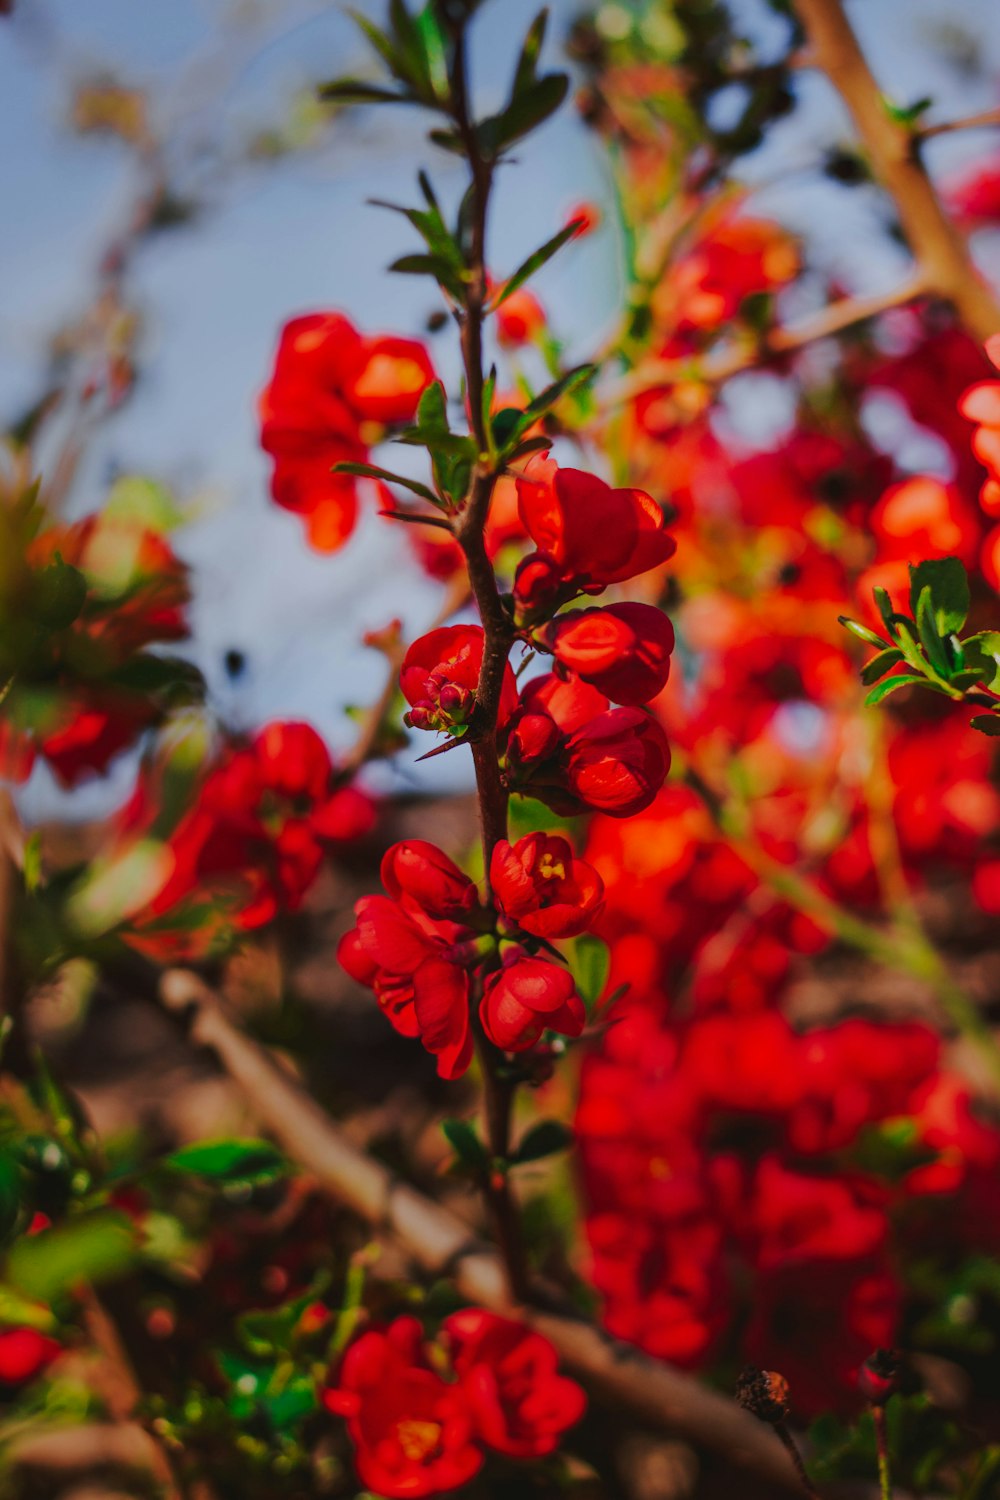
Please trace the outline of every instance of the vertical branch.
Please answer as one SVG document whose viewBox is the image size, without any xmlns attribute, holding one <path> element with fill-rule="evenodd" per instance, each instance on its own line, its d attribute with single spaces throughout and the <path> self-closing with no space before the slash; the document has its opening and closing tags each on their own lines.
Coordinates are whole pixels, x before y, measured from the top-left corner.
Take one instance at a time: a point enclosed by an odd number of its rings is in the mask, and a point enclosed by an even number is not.
<svg viewBox="0 0 1000 1500">
<path fill-rule="evenodd" d="M 930 291 L 951 302 L 967 330 L 981 342 L 1000 330 L 1000 303 L 975 269 L 964 240 L 942 206 L 919 155 L 917 139 L 912 131 L 889 115 L 882 94 L 844 10 L 843 0 L 792 0 L 806 33 L 812 61 L 824 72 L 845 103 L 872 164 L 875 176 L 892 198 L 909 245 Z"/>
<path fill-rule="evenodd" d="M 510 620 L 504 610 L 485 542 L 485 528 L 498 473 L 484 405 L 483 330 L 487 292 L 486 229 L 493 168 L 482 151 L 469 106 L 465 19 L 454 22 L 451 94 L 454 120 L 470 167 L 470 241 L 467 288 L 461 313 L 461 343 L 470 425 L 478 450 L 464 512 L 456 530 L 484 631 L 483 658 L 469 735 L 475 770 L 484 865 L 487 881 L 494 848 L 507 834 L 508 795 L 500 770 L 497 742 L 497 724 L 502 687 L 513 636 Z M 477 1047 L 483 1082 L 483 1110 L 493 1169 L 484 1187 L 513 1298 L 523 1300 L 527 1292 L 527 1276 L 519 1218 L 505 1166 L 510 1150 L 510 1130 L 514 1085 L 503 1076 L 503 1055 L 477 1030 Z"/>
</svg>

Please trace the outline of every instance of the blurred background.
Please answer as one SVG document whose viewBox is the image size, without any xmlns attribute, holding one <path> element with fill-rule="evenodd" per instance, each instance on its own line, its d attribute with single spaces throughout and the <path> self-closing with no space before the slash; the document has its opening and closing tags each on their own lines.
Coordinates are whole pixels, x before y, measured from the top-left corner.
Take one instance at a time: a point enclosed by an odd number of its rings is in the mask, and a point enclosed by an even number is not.
<svg viewBox="0 0 1000 1500">
<path fill-rule="evenodd" d="M 424 336 L 435 298 L 422 279 L 384 274 L 389 261 L 413 247 L 407 223 L 368 202 L 372 196 L 408 203 L 417 166 L 428 160 L 444 198 L 459 190 L 460 167 L 427 144 L 411 113 L 366 109 L 332 113 L 314 103 L 314 84 L 333 75 L 371 71 L 367 48 L 343 6 L 286 0 L 180 0 L 138 7 L 128 0 L 20 0 L 0 29 L 0 422 L 13 426 L 43 395 L 71 335 L 98 295 L 101 266 L 124 242 L 154 178 L 164 190 L 155 231 L 130 247 L 123 281 L 137 371 L 126 400 L 90 434 L 66 503 L 70 516 L 96 507 L 117 475 L 141 471 L 169 485 L 186 516 L 175 546 L 194 568 L 193 657 L 207 677 L 213 710 L 230 728 L 248 730 L 273 717 L 306 717 L 337 748 L 352 738 L 345 706 L 371 700 L 384 672 L 380 657 L 357 649 L 360 635 L 401 615 L 408 635 L 419 632 L 437 609 L 439 588 L 411 565 L 409 539 L 368 509 L 349 545 L 330 558 L 310 551 L 300 520 L 269 501 L 267 463 L 257 444 L 255 404 L 284 321 L 307 310 L 341 308 L 365 331 Z M 536 287 L 570 360 L 586 358 L 611 324 L 622 288 L 621 250 L 606 157 L 574 108 L 566 107 L 527 144 L 499 183 L 490 252 L 497 275 L 507 272 L 583 200 L 599 206 L 602 226 L 544 268 Z M 825 275 L 848 290 L 878 293 L 903 275 L 907 255 L 890 232 L 887 205 L 878 190 L 845 183 L 837 148 L 849 135 L 839 104 L 821 75 L 805 72 L 794 83 L 802 106 L 735 169 L 752 188 L 751 212 L 773 215 L 809 241 L 818 304 Z M 1000 74 L 1000 14 L 993 0 L 863 0 L 850 10 L 887 95 L 902 105 L 930 95 L 929 121 L 995 105 Z M 473 69 L 481 110 L 498 103 L 508 83 L 513 47 L 535 11 L 535 0 L 507 0 L 484 8 Z M 791 420 L 791 403 L 778 376 L 753 374 L 730 381 L 719 420 L 750 446 L 768 446 Z M 135 771 L 129 756 L 70 797 L 39 767 L 21 801 L 25 817 L 102 815 L 124 798 Z M 869 404 L 877 439 L 916 469 L 933 472 L 946 458 L 889 397 Z M 952 180 L 996 138 L 973 130 L 932 140 L 927 159 L 943 183 Z M 438 761 L 414 770 L 405 751 L 396 769 L 370 772 L 378 783 L 432 790 L 464 782 L 470 768 Z M 766 0 L 740 0 L 734 10 L 764 59 L 783 45 L 785 25 Z M 579 0 L 553 0 L 549 61 L 560 65 Z M 448 329 L 427 339 L 441 374 L 456 388 L 454 340 Z M 610 2 L 596 9 L 597 28 L 610 38 L 630 23 L 629 6 Z M 973 249 L 986 267 L 1000 272 L 1000 231 L 976 234 Z M 739 102 L 737 86 L 712 104 L 720 126 Z M 809 311 L 808 276 L 788 304 Z M 361 12 L 380 17 L 382 0 L 362 0 Z"/>
</svg>

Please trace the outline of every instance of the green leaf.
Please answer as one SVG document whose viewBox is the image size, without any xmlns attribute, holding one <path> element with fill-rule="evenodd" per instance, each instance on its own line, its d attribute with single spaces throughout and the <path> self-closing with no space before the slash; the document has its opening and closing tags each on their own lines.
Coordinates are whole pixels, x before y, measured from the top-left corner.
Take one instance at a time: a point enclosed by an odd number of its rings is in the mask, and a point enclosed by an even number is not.
<svg viewBox="0 0 1000 1500">
<path fill-rule="evenodd" d="M 572 221 L 534 252 L 519 266 L 494 297 L 489 310 L 495 310 L 546 263 L 564 245 L 575 235 L 577 221 Z"/>
<path fill-rule="evenodd" d="M 889 118 L 899 124 L 909 127 L 916 125 L 922 116 L 933 103 L 933 99 L 929 96 L 920 97 L 914 104 L 903 106 L 897 105 L 885 96 L 882 96 L 882 105 Z"/>
<path fill-rule="evenodd" d="M 848 617 L 839 616 L 839 623 L 858 638 L 867 644 L 883 649 L 888 647 L 889 643 L 868 627 Z"/>
<path fill-rule="evenodd" d="M 900 675 L 885 679 L 872 689 L 865 699 L 865 704 L 870 706 L 875 705 L 900 688 L 917 683 L 926 683 L 926 679 L 916 675 Z"/>
<path fill-rule="evenodd" d="M 459 1162 L 465 1167 L 476 1173 L 488 1171 L 490 1164 L 489 1152 L 479 1138 L 473 1125 L 468 1121 L 457 1119 L 445 1119 L 442 1123 L 442 1130 L 455 1152 Z"/>
<path fill-rule="evenodd" d="M 65 629 L 76 620 L 86 603 L 88 588 L 86 579 L 81 571 L 64 561 L 60 553 L 56 552 L 52 562 L 33 575 L 30 601 L 30 615 L 51 631 Z"/>
<path fill-rule="evenodd" d="M 447 100 L 449 88 L 448 67 L 448 44 L 437 16 L 438 0 L 429 0 L 416 19 L 416 27 L 422 47 L 426 65 L 426 70 L 434 97 L 439 100 Z"/>
<path fill-rule="evenodd" d="M 970 720 L 971 726 L 990 737 L 1000 737 L 1000 713 L 993 714 L 981 714 L 973 716 Z"/>
<path fill-rule="evenodd" d="M 943 642 L 938 632 L 930 585 L 926 585 L 920 590 L 915 617 L 921 642 L 932 666 L 941 676 L 948 677 L 950 664 Z"/>
<path fill-rule="evenodd" d="M 863 685 L 870 685 L 875 682 L 891 668 L 904 660 L 902 652 L 895 648 L 890 648 L 881 652 L 864 665 L 860 675 Z"/>
<path fill-rule="evenodd" d="M 541 10 L 535 18 L 526 34 L 517 65 L 512 90 L 512 98 L 516 98 L 536 82 L 537 74 L 537 64 L 546 33 L 549 16 L 548 7 Z"/>
<path fill-rule="evenodd" d="M 7 1279 L 15 1290 L 40 1302 L 49 1303 L 81 1282 L 98 1283 L 126 1275 L 135 1262 L 138 1248 L 134 1226 L 124 1215 L 106 1211 L 86 1215 L 18 1241 L 10 1251 L 6 1271 Z"/>
<path fill-rule="evenodd" d="M 174 1170 L 188 1173 L 214 1183 L 249 1183 L 255 1185 L 273 1181 L 289 1172 L 288 1162 L 278 1148 L 266 1140 L 234 1138 L 195 1143 L 167 1156 L 164 1164 Z"/>
<path fill-rule="evenodd" d="M 891 598 L 885 587 L 877 586 L 873 590 L 873 597 L 882 619 L 889 635 L 893 637 L 893 607 Z M 841 622 L 846 624 L 846 620 Z"/>
<path fill-rule="evenodd" d="M 405 64 L 398 54 L 392 40 L 366 17 L 356 10 L 350 10 L 348 13 L 394 76 L 410 81 L 405 75 Z"/>
<path fill-rule="evenodd" d="M 483 121 L 475 128 L 482 151 L 490 158 L 496 158 L 509 146 L 539 126 L 555 112 L 565 99 L 569 85 L 568 75 L 554 72 L 544 76 L 520 92 L 501 113 Z"/>
<path fill-rule="evenodd" d="M 8 1151 L 0 1151 L 0 1243 L 6 1243 L 15 1228 L 19 1213 L 21 1198 L 21 1172 L 17 1160 Z"/>
<path fill-rule="evenodd" d="M 542 1120 L 529 1129 L 519 1143 L 513 1159 L 515 1165 L 519 1165 L 540 1160 L 567 1149 L 573 1144 L 574 1137 L 571 1129 L 560 1120 Z"/>
<path fill-rule="evenodd" d="M 410 102 L 405 96 L 383 86 L 376 85 L 360 79 L 346 77 L 321 84 L 317 90 L 317 97 L 324 102 L 347 104 L 388 103 L 405 103 Z"/>
<path fill-rule="evenodd" d="M 524 426 L 529 425 L 564 396 L 584 385 L 596 374 L 597 365 L 586 363 L 572 368 L 563 376 L 547 387 L 528 404 L 524 411 L 524 417 L 530 419 Z"/>
<path fill-rule="evenodd" d="M 583 934 L 573 940 L 570 946 L 569 962 L 578 993 L 588 1007 L 595 1005 L 606 987 L 610 966 L 610 951 L 607 943 L 592 934 Z"/>
<path fill-rule="evenodd" d="M 968 666 L 972 669 L 977 669 L 977 679 L 994 692 L 1000 692 L 1000 631 L 985 631 L 969 637 L 962 643 Z"/>
<path fill-rule="evenodd" d="M 333 466 L 331 472 L 378 479 L 403 487 L 415 494 L 435 505 L 440 505 L 439 497 L 427 486 L 406 476 L 399 475 L 379 467 L 361 463 L 342 462 Z"/>
<path fill-rule="evenodd" d="M 388 270 L 399 274 L 430 275 L 456 299 L 460 299 L 463 293 L 463 283 L 461 277 L 456 274 L 453 264 L 442 255 L 411 253 L 398 258 L 389 265 Z"/>
<path fill-rule="evenodd" d="M 30 895 L 38 890 L 42 882 L 42 847 L 41 834 L 39 830 L 35 830 L 27 838 L 24 846 L 23 869 L 25 888 Z"/>
<path fill-rule="evenodd" d="M 418 404 L 416 416 L 416 426 L 423 433 L 431 437 L 445 436 L 449 434 L 446 395 L 443 384 L 439 381 L 434 381 L 422 394 Z"/>
<path fill-rule="evenodd" d="M 911 610 L 916 618 L 920 596 L 925 587 L 929 587 L 938 634 L 944 637 L 960 630 L 968 615 L 970 604 L 970 592 L 966 569 L 957 557 L 924 561 L 910 568 L 910 592 Z"/>
</svg>

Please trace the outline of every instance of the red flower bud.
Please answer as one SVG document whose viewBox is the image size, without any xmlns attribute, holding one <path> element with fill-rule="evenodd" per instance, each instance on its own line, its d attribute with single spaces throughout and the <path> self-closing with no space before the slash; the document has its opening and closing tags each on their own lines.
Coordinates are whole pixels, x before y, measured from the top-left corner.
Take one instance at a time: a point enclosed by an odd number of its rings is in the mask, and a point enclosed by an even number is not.
<svg viewBox="0 0 1000 1500">
<path fill-rule="evenodd" d="M 412 708 L 408 718 L 413 727 L 446 731 L 466 725 L 472 712 L 483 658 L 484 634 L 481 626 L 457 625 L 432 631 L 413 642 L 404 658 L 400 678 L 401 690 Z M 505 670 L 498 722 L 503 725 L 517 706 L 517 686 L 509 665 Z"/>
<path fill-rule="evenodd" d="M 504 1051 L 519 1051 L 529 1049 L 547 1029 L 574 1038 L 582 1033 L 586 1019 L 583 1004 L 576 992 L 572 976 L 567 970 L 545 960 L 529 958 L 518 952 L 501 970 L 490 975 L 486 980 L 480 1012 L 481 1021 L 490 1040 Z"/>
<path fill-rule="evenodd" d="M 478 904 L 478 894 L 474 884 L 447 855 L 431 843 L 421 840 L 408 840 L 393 845 L 384 855 L 381 866 L 381 880 L 388 894 L 398 901 L 408 896 L 433 918 L 460 920 Z"/>
<path fill-rule="evenodd" d="M 623 603 L 603 607 L 571 611 L 556 618 L 537 633 L 537 640 L 552 651 L 558 662 L 616 702 L 628 705 L 642 705 L 662 692 L 668 678 L 675 633 L 667 616 L 654 606 L 638 603 Z"/>
<path fill-rule="evenodd" d="M 562 570 L 564 578 L 603 585 L 626 580 L 665 562 L 675 551 L 675 541 L 666 533 L 664 515 L 658 504 L 645 492 L 635 489 L 614 489 L 595 476 L 573 469 L 560 469 L 551 458 L 536 455 L 517 482 L 520 514 L 523 524 L 540 551 L 546 552 Z"/>
<path fill-rule="evenodd" d="M 576 857 L 568 840 L 560 836 L 536 832 L 519 840 L 513 847 L 505 839 L 499 842 L 493 852 L 490 871 L 490 882 L 494 897 L 503 913 L 528 933 L 547 938 L 571 937 L 580 934 L 590 926 L 600 909 L 603 899 L 603 882 L 593 867 Z"/>
<path fill-rule="evenodd" d="M 898 1389 L 901 1360 L 899 1354 L 895 1350 L 877 1349 L 860 1367 L 857 1382 L 860 1393 L 873 1406 L 883 1406 Z"/>
<path fill-rule="evenodd" d="M 629 817 L 649 806 L 662 786 L 670 765 L 670 751 L 663 731 L 654 720 L 637 708 L 622 707 L 610 710 L 594 719 L 573 735 L 568 744 L 566 754 L 566 785 L 582 804 L 616 817 Z"/>
</svg>

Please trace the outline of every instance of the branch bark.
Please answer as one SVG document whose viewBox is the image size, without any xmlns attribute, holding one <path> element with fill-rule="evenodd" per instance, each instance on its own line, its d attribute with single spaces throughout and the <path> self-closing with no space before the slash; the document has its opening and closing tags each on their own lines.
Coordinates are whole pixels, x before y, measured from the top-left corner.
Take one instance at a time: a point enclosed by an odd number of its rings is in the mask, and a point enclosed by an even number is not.
<svg viewBox="0 0 1000 1500">
<path fill-rule="evenodd" d="M 195 974 L 176 969 L 163 975 L 160 994 L 167 1009 L 186 1020 L 192 1041 L 211 1050 L 251 1103 L 264 1126 L 296 1162 L 316 1176 L 325 1189 L 372 1226 L 397 1238 L 427 1275 L 451 1277 L 459 1293 L 476 1304 L 518 1318 L 545 1335 L 557 1349 L 564 1367 L 583 1381 L 595 1396 L 659 1431 L 680 1436 L 769 1485 L 775 1497 L 801 1493 L 794 1471 L 775 1435 L 728 1400 L 681 1373 L 613 1339 L 546 1291 L 524 1306 L 511 1301 L 505 1269 L 497 1251 L 473 1237 L 459 1219 L 394 1176 L 388 1168 L 354 1148 L 316 1102 L 258 1045 L 233 1024 L 215 995 Z"/>
<path fill-rule="evenodd" d="M 889 115 L 880 89 L 845 12 L 842 0 L 794 0 L 794 6 L 805 31 L 813 62 L 827 77 L 844 101 L 871 162 L 875 176 L 894 201 L 906 238 L 929 291 L 951 302 L 968 332 L 981 341 L 1000 331 L 1000 303 L 974 267 L 964 239 L 945 212 L 919 156 L 915 133 Z"/>
</svg>

